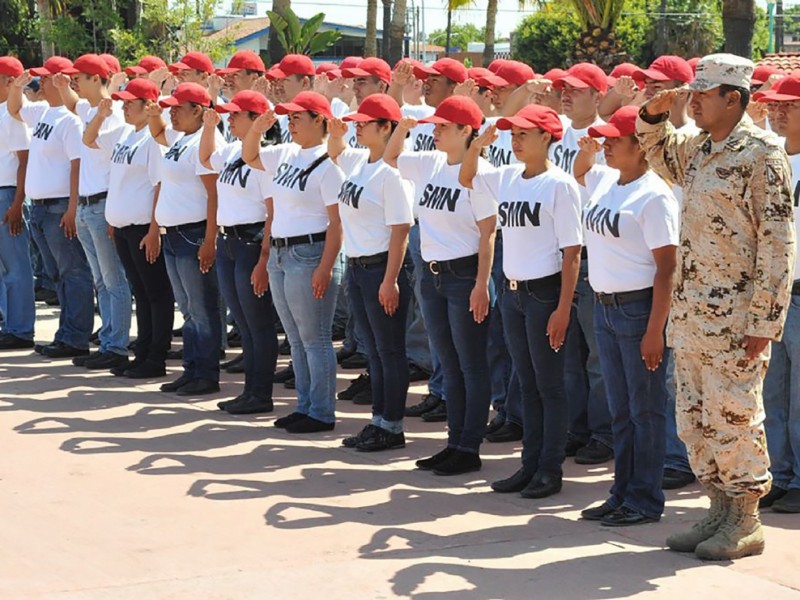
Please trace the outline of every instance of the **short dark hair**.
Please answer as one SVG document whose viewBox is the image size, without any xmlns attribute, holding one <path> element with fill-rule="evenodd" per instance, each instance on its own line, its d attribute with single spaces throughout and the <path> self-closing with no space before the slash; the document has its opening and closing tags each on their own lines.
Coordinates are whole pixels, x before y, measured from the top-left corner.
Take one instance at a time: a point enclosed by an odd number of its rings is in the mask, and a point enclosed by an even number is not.
<svg viewBox="0 0 800 600">
<path fill-rule="evenodd" d="M 724 96 L 729 93 L 734 92 L 739 92 L 740 96 L 740 105 L 743 110 L 746 109 L 750 102 L 751 93 L 749 89 L 737 86 L 723 84 L 718 87 L 720 96 Z"/>
</svg>

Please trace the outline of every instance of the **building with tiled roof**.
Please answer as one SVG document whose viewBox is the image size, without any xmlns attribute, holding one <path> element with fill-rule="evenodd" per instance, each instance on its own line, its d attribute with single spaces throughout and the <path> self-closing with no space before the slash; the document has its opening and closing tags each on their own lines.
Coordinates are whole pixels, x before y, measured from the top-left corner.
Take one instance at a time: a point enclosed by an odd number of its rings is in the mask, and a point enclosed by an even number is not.
<svg viewBox="0 0 800 600">
<path fill-rule="evenodd" d="M 788 73 L 800 69 L 800 52 L 780 52 L 782 53 L 766 54 L 758 64 L 766 64 L 782 70 Z"/>
</svg>

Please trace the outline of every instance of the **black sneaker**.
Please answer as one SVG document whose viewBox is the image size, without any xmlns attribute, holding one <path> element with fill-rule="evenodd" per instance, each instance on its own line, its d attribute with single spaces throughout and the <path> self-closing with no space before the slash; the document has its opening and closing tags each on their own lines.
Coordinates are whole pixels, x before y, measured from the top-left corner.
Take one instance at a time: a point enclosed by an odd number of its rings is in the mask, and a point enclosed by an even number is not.
<svg viewBox="0 0 800 600">
<path fill-rule="evenodd" d="M 130 365 L 130 361 L 128 357 L 110 352 L 104 352 L 99 356 L 87 360 L 84 364 L 85 368 L 92 370 L 108 370 L 117 367 Z"/>
<path fill-rule="evenodd" d="M 291 356 L 291 347 L 287 336 L 279 347 L 279 355 L 286 356 Z"/>
<path fill-rule="evenodd" d="M 92 333 L 89 340 L 91 344 L 96 346 L 100 346 L 101 342 L 100 340 L 99 333 L 99 329 Z"/>
<path fill-rule="evenodd" d="M 234 328 L 227 336 L 227 342 L 229 347 L 233 348 L 237 348 L 242 346 L 241 336 L 238 329 Z"/>
<path fill-rule="evenodd" d="M 233 362 L 234 363 L 224 369 L 227 373 L 232 374 L 240 374 L 245 372 L 244 361 L 243 357 L 241 357 L 241 360 L 237 359 L 228 362 Z"/>
<path fill-rule="evenodd" d="M 142 365 L 146 361 L 143 359 L 133 358 L 135 359 L 124 366 L 112 368 L 110 370 L 111 374 L 117 377 L 123 377 L 127 371 L 134 369 Z"/>
<path fill-rule="evenodd" d="M 164 364 L 158 364 L 154 362 L 146 361 L 136 366 L 135 361 L 123 371 L 123 376 L 132 379 L 152 379 L 166 376 L 166 369 Z"/>
<path fill-rule="evenodd" d="M 360 452 L 373 452 L 404 448 L 405 446 L 405 438 L 403 432 L 395 433 L 386 430 L 382 428 L 378 428 L 378 433 L 363 440 L 356 446 L 356 450 Z"/>
<path fill-rule="evenodd" d="M 183 360 L 183 349 L 171 350 L 167 352 L 166 359 L 169 360 Z"/>
<path fill-rule="evenodd" d="M 13 334 L 7 333 L 0 335 L 0 350 L 6 350 L 29 349 L 35 346 L 33 340 L 28 340 L 20 338 Z"/>
<path fill-rule="evenodd" d="M 422 470 L 431 470 L 435 467 L 449 458 L 452 453 L 457 451 L 453 448 L 447 447 L 438 453 L 426 459 L 420 459 L 415 462 L 416 467 Z"/>
<path fill-rule="evenodd" d="M 279 418 L 274 422 L 274 426 L 278 428 L 285 428 L 294 423 L 301 420 L 305 419 L 307 415 L 298 412 L 294 412 L 289 415 Z"/>
<path fill-rule="evenodd" d="M 420 417 L 424 414 L 436 408 L 442 402 L 441 398 L 433 394 L 427 394 L 420 403 L 406 408 L 405 411 L 405 416 L 412 417 Z"/>
<path fill-rule="evenodd" d="M 359 443 L 376 434 L 379 427 L 370 423 L 363 428 L 358 434 L 344 438 L 342 441 L 342 446 L 348 448 L 355 448 Z"/>
<path fill-rule="evenodd" d="M 188 383 L 191 379 L 191 377 L 185 373 L 177 379 L 171 382 L 160 385 L 160 391 L 170 393 L 175 392 L 184 385 Z"/>
<path fill-rule="evenodd" d="M 97 351 L 93 351 L 88 354 L 84 355 L 78 356 L 72 359 L 73 366 L 80 367 L 85 367 L 87 361 L 98 358 L 102 354 L 99 350 Z"/>
<path fill-rule="evenodd" d="M 505 418 L 499 414 L 495 414 L 491 421 L 487 425 L 485 433 L 487 435 L 491 434 L 499 430 L 503 426 L 505 422 Z"/>
<path fill-rule="evenodd" d="M 296 421 L 286 426 L 287 433 L 296 434 L 316 433 L 319 432 L 332 431 L 335 427 L 335 423 L 329 423 L 320 421 L 305 414 L 305 417 L 301 420 Z"/>
<path fill-rule="evenodd" d="M 343 347 L 336 351 L 336 356 L 337 364 L 341 364 L 343 360 L 345 360 L 351 357 L 355 354 L 355 351 L 347 349 Z"/>
<path fill-rule="evenodd" d="M 491 489 L 497 493 L 514 493 L 521 492 L 530 483 L 533 478 L 534 473 L 530 470 L 522 466 L 518 471 L 508 478 L 496 481 L 491 484 Z"/>
<path fill-rule="evenodd" d="M 240 395 L 232 399 L 221 401 L 217 403 L 217 408 L 224 411 L 226 407 L 235 403 L 241 400 L 246 396 L 247 396 L 248 392 L 242 392 Z"/>
<path fill-rule="evenodd" d="M 459 450 L 454 450 L 446 460 L 438 464 L 432 469 L 434 474 L 440 476 L 448 476 L 459 475 L 480 470 L 482 466 L 481 460 L 478 454 L 470 453 Z"/>
<path fill-rule="evenodd" d="M 789 491 L 773 485 L 769 493 L 759 499 L 759 508 L 768 508 L 772 506 L 776 501 L 784 497 Z"/>
<path fill-rule="evenodd" d="M 646 524 L 658 522 L 660 519 L 647 516 L 635 510 L 623 506 L 615 511 L 601 518 L 601 524 L 608 527 L 620 527 Z"/>
<path fill-rule="evenodd" d="M 445 422 L 447 419 L 447 414 L 446 403 L 442 401 L 432 410 L 425 413 L 421 417 L 423 421 L 428 422 Z"/>
<path fill-rule="evenodd" d="M 215 393 L 220 391 L 219 383 L 216 381 L 200 378 L 195 378 L 179 388 L 176 392 L 178 396 L 197 396 Z"/>
<path fill-rule="evenodd" d="M 58 297 L 57 292 L 54 291 L 44 300 L 46 305 L 50 307 L 56 307 L 60 306 L 60 301 Z"/>
<path fill-rule="evenodd" d="M 575 464 L 590 465 L 601 464 L 614 459 L 614 453 L 612 449 L 596 439 L 591 439 L 587 445 L 579 449 L 575 454 Z"/>
<path fill-rule="evenodd" d="M 430 377 L 430 373 L 413 363 L 409 363 L 409 382 L 412 383 L 420 381 L 427 381 Z"/>
<path fill-rule="evenodd" d="M 519 425 L 510 421 L 506 421 L 501 427 L 492 433 L 486 435 L 485 438 L 488 442 L 495 443 L 515 442 L 521 440 L 523 436 L 523 428 Z"/>
<path fill-rule="evenodd" d="M 572 433 L 568 433 L 567 441 L 565 447 L 565 453 L 566 457 L 574 457 L 579 449 L 584 447 L 588 443 Z"/>
<path fill-rule="evenodd" d="M 283 384 L 286 389 L 296 389 L 296 385 L 294 376 L 283 383 Z"/>
<path fill-rule="evenodd" d="M 373 402 L 372 391 L 371 387 L 366 387 L 357 393 L 352 400 L 353 404 L 358 405 L 371 406 Z"/>
<path fill-rule="evenodd" d="M 238 363 L 243 362 L 244 358 L 243 353 L 238 356 L 228 361 L 224 362 L 220 364 L 220 369 L 224 370 Z"/>
<path fill-rule="evenodd" d="M 283 383 L 290 379 L 294 378 L 294 373 L 291 361 L 288 366 L 285 368 L 276 372 L 273 377 L 273 383 Z"/>
<path fill-rule="evenodd" d="M 362 354 L 356 353 L 348 358 L 341 361 L 340 365 L 342 368 L 347 370 L 364 369 L 368 367 L 368 362 L 367 357 Z"/>
<path fill-rule="evenodd" d="M 78 357 L 79 356 L 89 356 L 89 350 L 87 349 L 76 348 L 62 342 L 55 342 L 51 345 L 43 348 L 42 354 L 47 357 L 57 359 Z"/>
<path fill-rule="evenodd" d="M 344 328 L 333 327 L 331 336 L 333 341 L 340 341 L 344 340 L 346 336 L 346 332 Z"/>
<path fill-rule="evenodd" d="M 562 477 L 554 475 L 537 473 L 528 484 L 520 493 L 521 497 L 531 499 L 538 499 L 551 496 L 561 491 L 562 487 Z"/>
<path fill-rule="evenodd" d="M 370 386 L 370 379 L 368 373 L 363 373 L 353 380 L 348 387 L 337 394 L 337 399 L 342 400 L 352 400 L 358 392 L 365 388 Z"/>
<path fill-rule="evenodd" d="M 183 327 L 181 327 L 173 329 L 172 333 L 172 337 L 175 338 L 182 338 L 183 336 Z"/>
<path fill-rule="evenodd" d="M 274 410 L 273 402 L 271 398 L 262 397 L 252 393 L 248 393 L 243 395 L 240 399 L 226 406 L 224 410 L 230 414 L 235 415 L 269 413 Z"/>
<path fill-rule="evenodd" d="M 696 479 L 693 473 L 670 468 L 665 468 L 663 472 L 662 489 L 679 489 L 684 487 L 693 483 Z"/>
</svg>

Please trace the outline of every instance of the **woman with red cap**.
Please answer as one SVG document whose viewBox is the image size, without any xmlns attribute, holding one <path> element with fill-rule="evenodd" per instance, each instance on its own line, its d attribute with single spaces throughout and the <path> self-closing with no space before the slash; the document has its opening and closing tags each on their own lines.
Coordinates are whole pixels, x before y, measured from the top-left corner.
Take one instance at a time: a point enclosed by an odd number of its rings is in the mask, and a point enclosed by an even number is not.
<svg viewBox="0 0 800 600">
<path fill-rule="evenodd" d="M 336 358 L 331 338 L 334 311 L 342 275 L 341 246 L 342 234 L 336 194 L 343 182 L 342 171 L 328 159 L 325 142 L 331 110 L 328 100 L 317 92 L 305 91 L 297 94 L 291 102 L 277 104 L 275 113 L 288 116 L 288 126 L 293 142 L 264 148 L 260 144 L 262 134 L 274 125 L 277 117 L 269 110 L 257 119 L 244 138 L 242 157 L 247 164 L 266 173 L 272 180 L 273 211 L 269 225 L 270 246 L 268 262 L 269 279 L 275 306 L 290 343 L 298 405 L 293 413 L 276 421 L 275 425 L 291 433 L 309 433 L 334 430 L 335 421 Z"/>
<path fill-rule="evenodd" d="M 580 192 L 573 179 L 548 160 L 549 147 L 563 132 L 558 114 L 552 109 L 537 105 L 528 105 L 512 116 L 498 119 L 496 129 L 511 131 L 513 152 L 521 163 L 479 173 L 479 153 L 497 137 L 492 125 L 473 142 L 461 166 L 460 181 L 466 187 L 489 196 L 499 203 L 499 220 L 504 239 L 503 270 L 505 278 L 501 307 L 505 336 L 522 392 L 523 440 L 522 466 L 512 477 L 492 483 L 492 488 L 499 493 L 521 492 L 525 498 L 543 498 L 559 492 L 562 486 L 562 464 L 565 458 L 568 418 L 564 384 L 564 354 L 559 352 L 565 340 L 578 276 L 582 240 Z"/>
<path fill-rule="evenodd" d="M 218 407 L 232 414 L 249 414 L 273 411 L 272 386 L 278 351 L 272 302 L 266 279 L 266 258 L 268 247 L 262 251 L 266 220 L 271 218 L 270 182 L 265 173 L 251 168 L 242 161 L 242 142 L 256 119 L 270 109 L 268 101 L 258 92 L 246 90 L 237 93 L 230 101 L 204 113 L 204 126 L 198 155 L 202 165 L 219 173 L 217 184 L 218 199 L 217 220 L 220 230 L 217 245 L 216 270 L 223 297 L 234 318 L 241 336 L 245 384 L 243 393 L 233 400 L 219 403 Z M 239 141 L 228 144 L 217 144 L 220 114 L 229 114 L 230 134 Z"/>
<path fill-rule="evenodd" d="M 618 110 L 607 123 L 589 128 L 589 136 L 581 140 L 581 149 L 575 165 L 575 178 L 588 189 L 589 201 L 583 212 L 585 242 L 589 252 L 589 282 L 596 293 L 594 321 L 601 366 L 611 413 L 614 443 L 615 475 L 610 497 L 601 505 L 582 511 L 582 517 L 609 526 L 629 526 L 659 521 L 664 505 L 662 482 L 665 454 L 665 416 L 667 403 L 665 329 L 670 306 L 679 230 L 679 208 L 668 184 L 650 169 L 634 132 L 639 107 L 627 106 Z M 591 166 L 594 155 L 601 147 L 595 138 L 605 138 L 602 146 L 608 167 Z"/>
<path fill-rule="evenodd" d="M 339 205 L 348 260 L 347 279 L 350 306 L 360 340 L 364 343 L 368 358 L 372 401 L 372 421 L 359 434 L 343 439 L 343 445 L 362 451 L 377 451 L 404 447 L 403 419 L 409 382 L 405 342 L 406 322 L 411 290 L 404 264 L 409 231 L 412 224 L 411 191 L 398 172 L 387 165 L 382 159 L 388 140 L 402 117 L 400 107 L 393 98 L 385 94 L 372 94 L 362 101 L 357 112 L 332 122 L 328 146 L 329 155 L 344 171 L 345 179 L 339 194 Z M 348 131 L 347 121 L 355 124 L 358 144 L 364 149 L 349 148 L 345 138 Z"/>
<path fill-rule="evenodd" d="M 165 376 L 166 355 L 169 349 L 174 317 L 174 299 L 161 248 L 159 229 L 154 217 L 154 206 L 159 194 L 161 175 L 162 147 L 149 135 L 147 103 L 158 101 L 159 87 L 149 79 L 137 79 L 128 84 L 124 91 L 113 93 L 112 100 L 122 101 L 126 125 L 109 128 L 105 126 L 113 111 L 111 99 L 101 99 L 95 117 L 88 123 L 82 140 L 88 147 L 110 152 L 111 160 L 108 195 L 105 210 L 105 219 L 114 229 L 114 243 L 136 301 L 137 339 L 134 348 L 134 359 L 130 364 L 111 369 L 115 375 L 139 380 Z"/>
<path fill-rule="evenodd" d="M 468 190 L 458 182 L 460 165 L 483 122 L 481 110 L 470 97 L 452 96 L 439 103 L 434 114 L 419 123 L 434 123 L 434 141 L 437 151 L 403 152 L 405 137 L 418 121 L 409 117 L 401 120 L 385 151 L 384 160 L 399 169 L 401 175 L 415 183 L 421 239 L 421 252 L 427 268 L 421 274 L 422 310 L 432 343 L 441 360 L 444 377 L 444 394 L 447 399 L 448 440 L 446 448 L 432 457 L 416 462 L 417 467 L 441 475 L 454 475 L 480 470 L 479 450 L 485 431 L 491 395 L 491 389 L 486 349 L 487 345 L 492 288 L 490 281 L 498 207 L 491 197 Z M 478 171 L 490 168 L 489 162 L 482 160 Z"/>
<path fill-rule="evenodd" d="M 199 159 L 199 146 L 202 134 L 204 110 L 210 107 L 211 99 L 206 89 L 195 83 L 181 83 L 172 95 L 148 106 L 151 134 L 161 144 L 170 146 L 162 161 L 162 184 L 155 212 L 156 223 L 167 231 L 162 239 L 167 268 L 181 312 L 186 316 L 183 331 L 183 373 L 177 380 L 161 386 L 162 391 L 188 396 L 219 392 L 219 341 L 222 335 L 220 318 L 218 284 L 213 268 L 216 253 L 217 219 L 217 174 L 202 165 Z M 167 128 L 162 118 L 160 109 L 169 107 L 171 127 Z"/>
</svg>

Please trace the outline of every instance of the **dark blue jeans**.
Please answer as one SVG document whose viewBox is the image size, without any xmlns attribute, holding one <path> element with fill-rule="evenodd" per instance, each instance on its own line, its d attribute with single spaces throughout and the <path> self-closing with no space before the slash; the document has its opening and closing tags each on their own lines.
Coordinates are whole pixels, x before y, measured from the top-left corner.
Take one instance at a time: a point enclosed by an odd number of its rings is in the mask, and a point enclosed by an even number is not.
<svg viewBox="0 0 800 600">
<path fill-rule="evenodd" d="M 199 378 L 215 381 L 219 381 L 219 359 L 221 332 L 221 323 L 219 309 L 219 293 L 216 273 L 213 268 L 206 274 L 201 273 L 197 255 L 205 235 L 205 225 L 178 231 L 170 229 L 162 238 L 162 245 L 167 268 L 176 298 L 181 295 L 186 298 L 186 311 L 183 329 L 183 366 L 185 374 L 192 378 Z"/>
<path fill-rule="evenodd" d="M 567 436 L 568 412 L 564 387 L 564 354 L 551 349 L 547 335 L 547 323 L 559 300 L 560 286 L 554 285 L 540 290 L 505 290 L 501 306 L 505 331 L 509 349 L 519 381 L 522 397 L 523 442 L 522 461 L 524 467 L 530 471 L 561 477 Z"/>
<path fill-rule="evenodd" d="M 10 334 L 22 339 L 32 340 L 34 333 L 35 312 L 34 295 L 34 281 L 30 255 L 31 240 L 27 222 L 23 220 L 22 232 L 16 236 L 11 235 L 8 224 L 0 224 L 0 320 L 4 320 L 1 333 Z M 4 216 L 13 204 L 16 188 L 3 186 L 0 190 L 0 217 Z"/>
<path fill-rule="evenodd" d="M 245 376 L 244 391 L 252 393 L 262 398 L 271 398 L 273 379 L 278 353 L 278 343 L 274 320 L 274 312 L 271 294 L 268 290 L 261 298 L 255 295 L 251 282 L 251 274 L 258 261 L 261 250 L 261 242 L 245 240 L 232 236 L 226 237 L 220 234 L 218 238 L 216 267 L 220 289 L 238 327 L 241 337 Z M 253 226 L 254 231 L 250 232 L 253 236 L 263 230 L 263 225 Z"/>
<path fill-rule="evenodd" d="M 409 303 L 412 292 L 405 270 L 401 269 L 398 278 L 400 297 L 398 309 L 393 316 L 388 316 L 379 301 L 379 290 L 386 271 L 386 263 L 362 266 L 356 265 L 347 265 L 347 282 L 350 306 L 358 338 L 364 345 L 368 360 L 373 403 L 372 408 L 373 416 L 378 417 L 389 425 L 395 425 L 403 420 L 409 381 L 409 375 L 406 351 L 406 322 Z"/>
<path fill-rule="evenodd" d="M 77 237 L 70 239 L 66 237 L 60 225 L 60 221 L 68 207 L 68 199 L 64 198 L 58 202 L 47 206 L 33 204 L 30 208 L 30 228 L 33 239 L 39 248 L 44 262 L 53 265 L 48 271 L 55 273 L 56 292 L 60 303 L 59 326 L 55 334 L 54 339 L 76 348 L 87 349 L 94 322 L 94 297 L 92 275 L 82 247 Z"/>
<path fill-rule="evenodd" d="M 489 318 L 480 323 L 476 323 L 469 309 L 470 296 L 475 284 L 476 268 L 467 268 L 434 276 L 426 266 L 421 271 L 422 310 L 433 348 L 441 363 L 444 395 L 447 401 L 448 447 L 472 453 L 478 453 L 485 431 L 491 397 L 491 386 L 486 349 L 488 340 Z"/>
<path fill-rule="evenodd" d="M 667 355 L 655 372 L 648 371 L 643 360 L 640 345 L 647 328 L 652 302 L 648 299 L 611 306 L 596 303 L 594 312 L 598 349 L 611 412 L 615 459 L 615 477 L 609 502 L 613 507 L 625 506 L 653 518 L 660 518 L 664 507 L 662 484 L 665 455 L 665 417 L 667 402 L 666 375 Z"/>
</svg>

